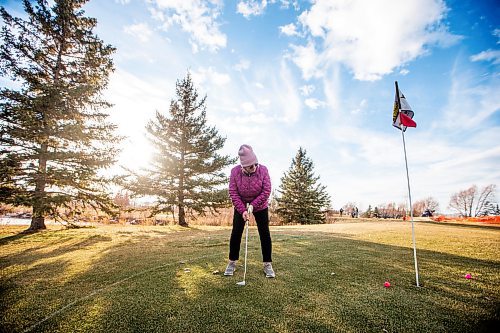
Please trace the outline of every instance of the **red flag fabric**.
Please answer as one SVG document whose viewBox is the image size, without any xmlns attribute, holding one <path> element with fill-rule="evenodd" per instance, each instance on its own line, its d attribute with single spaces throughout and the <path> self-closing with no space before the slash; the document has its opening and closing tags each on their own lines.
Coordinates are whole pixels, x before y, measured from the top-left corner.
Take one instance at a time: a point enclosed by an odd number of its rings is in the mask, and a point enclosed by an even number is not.
<svg viewBox="0 0 500 333">
<path fill-rule="evenodd" d="M 400 120 L 402 125 L 409 127 L 416 127 L 416 122 L 408 116 L 402 112 L 400 114 Z"/>
</svg>

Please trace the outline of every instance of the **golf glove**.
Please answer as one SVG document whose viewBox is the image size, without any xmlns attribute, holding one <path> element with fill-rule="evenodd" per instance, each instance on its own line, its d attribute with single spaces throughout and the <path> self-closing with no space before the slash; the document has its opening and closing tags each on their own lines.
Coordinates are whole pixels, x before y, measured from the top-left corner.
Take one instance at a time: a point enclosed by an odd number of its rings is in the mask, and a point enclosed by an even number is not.
<svg viewBox="0 0 500 333">
<path fill-rule="evenodd" d="M 253 213 L 253 208 L 254 208 L 250 203 L 247 208 L 248 213 L 251 214 Z"/>
</svg>

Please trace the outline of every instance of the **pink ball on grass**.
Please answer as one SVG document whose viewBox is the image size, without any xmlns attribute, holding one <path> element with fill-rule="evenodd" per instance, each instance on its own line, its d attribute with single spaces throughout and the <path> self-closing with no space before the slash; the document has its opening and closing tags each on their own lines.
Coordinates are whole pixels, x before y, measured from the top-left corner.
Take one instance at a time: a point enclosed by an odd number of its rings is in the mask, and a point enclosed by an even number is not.
<svg viewBox="0 0 500 333">
<path fill-rule="evenodd" d="M 387 281 L 384 283 L 384 287 L 389 288 L 391 285 L 389 281 Z"/>
<path fill-rule="evenodd" d="M 472 278 L 471 274 L 466 274 L 465 277 L 467 279 L 471 279 Z"/>
</svg>

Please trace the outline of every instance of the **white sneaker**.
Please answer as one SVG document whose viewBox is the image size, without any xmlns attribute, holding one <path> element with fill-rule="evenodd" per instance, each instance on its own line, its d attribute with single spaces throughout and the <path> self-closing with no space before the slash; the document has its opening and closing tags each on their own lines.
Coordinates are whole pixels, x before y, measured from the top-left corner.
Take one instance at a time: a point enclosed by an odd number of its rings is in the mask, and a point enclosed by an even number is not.
<svg viewBox="0 0 500 333">
<path fill-rule="evenodd" d="M 271 262 L 267 262 L 265 263 L 264 264 L 264 272 L 267 278 L 275 278 L 275 273 L 272 267 L 272 266 Z"/>
<path fill-rule="evenodd" d="M 225 270 L 224 275 L 227 276 L 233 276 L 234 272 L 236 269 L 236 261 L 232 261 L 230 260 Z"/>
</svg>

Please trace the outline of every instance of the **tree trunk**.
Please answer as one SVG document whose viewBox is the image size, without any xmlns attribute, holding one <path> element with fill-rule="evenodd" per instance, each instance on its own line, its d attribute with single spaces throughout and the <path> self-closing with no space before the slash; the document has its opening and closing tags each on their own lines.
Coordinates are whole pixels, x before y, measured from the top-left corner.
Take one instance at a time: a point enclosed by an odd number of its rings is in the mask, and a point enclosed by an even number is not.
<svg viewBox="0 0 500 333">
<path fill-rule="evenodd" d="M 46 227 L 44 221 L 44 216 L 38 217 L 33 216 L 32 218 L 30 227 L 25 231 L 28 232 L 32 232 L 44 229 L 46 229 Z"/>
<path fill-rule="evenodd" d="M 45 156 L 48 150 L 47 144 L 42 144 L 41 146 L 40 153 L 38 171 L 34 195 L 32 218 L 31 225 L 26 231 L 28 232 L 32 232 L 46 228 L 44 221 L 45 213 L 45 197 L 46 175 L 46 169 L 47 161 Z"/>
<path fill-rule="evenodd" d="M 30 227 L 27 231 L 30 232 L 42 229 L 47 229 L 44 222 L 46 213 L 46 202 L 45 193 L 47 169 L 47 161 L 48 143 L 42 143 L 40 149 L 38 172 L 34 194 L 33 211 L 33 215 Z M 66 48 L 66 25 L 62 24 L 62 35 L 60 42 L 55 69 L 54 70 L 54 87 L 59 84 L 62 67 L 62 57 L 63 53 Z M 47 130 L 46 114 L 42 114 L 42 120 L 43 128 Z"/>
<path fill-rule="evenodd" d="M 184 207 L 185 206 L 181 205 L 179 207 L 179 225 L 185 227 L 189 226 L 185 219 L 185 212 Z"/>
<path fill-rule="evenodd" d="M 178 191 L 179 207 L 179 225 L 185 227 L 189 226 L 188 225 L 185 219 L 184 198 L 184 156 L 185 156 L 184 152 L 181 152 L 180 164 L 180 168 L 181 172 L 179 176 L 179 187 Z M 184 137 L 183 140 L 181 141 L 184 141 Z"/>
</svg>

